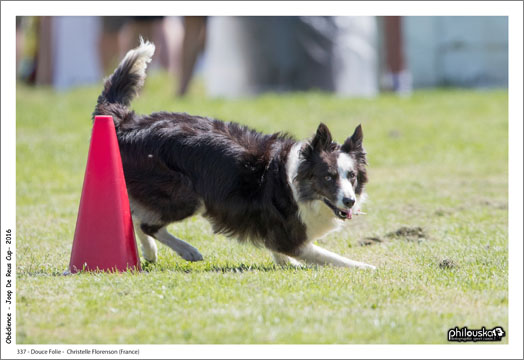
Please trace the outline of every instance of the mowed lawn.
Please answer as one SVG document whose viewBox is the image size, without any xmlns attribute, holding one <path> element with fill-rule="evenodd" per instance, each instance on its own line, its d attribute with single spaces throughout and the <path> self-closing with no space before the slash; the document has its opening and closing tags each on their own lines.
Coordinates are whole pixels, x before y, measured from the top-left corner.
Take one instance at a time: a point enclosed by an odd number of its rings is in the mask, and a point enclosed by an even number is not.
<svg viewBox="0 0 524 360">
<path fill-rule="evenodd" d="M 374 99 L 346 99 L 322 93 L 274 94 L 239 100 L 207 99 L 197 87 L 186 99 L 173 98 L 172 79 L 159 73 L 149 78 L 141 96 L 132 106 L 139 113 L 163 110 L 180 111 L 239 122 L 265 132 L 286 131 L 301 139 L 312 135 L 320 121 L 326 123 L 339 143 L 361 122 L 369 163 L 368 201 L 363 209 L 368 214 L 352 218 L 345 230 L 317 241 L 319 245 L 348 257 L 378 266 L 376 272 L 315 266 L 302 269 L 276 267 L 267 251 L 213 234 L 208 223 L 199 216 L 169 227 L 172 232 L 197 247 L 204 256 L 204 262 L 188 263 L 160 244 L 157 264 L 142 263 L 143 273 L 62 275 L 69 262 L 92 125 L 90 119 L 101 85 L 62 92 L 17 86 L 17 189 L 16 287 L 17 343 L 290 343 L 447 343 L 447 330 L 456 326 L 473 328 L 501 326 L 508 331 L 508 130 L 507 91 L 498 90 L 481 91 L 444 89 L 418 91 L 406 99 L 384 94 Z"/>
</svg>

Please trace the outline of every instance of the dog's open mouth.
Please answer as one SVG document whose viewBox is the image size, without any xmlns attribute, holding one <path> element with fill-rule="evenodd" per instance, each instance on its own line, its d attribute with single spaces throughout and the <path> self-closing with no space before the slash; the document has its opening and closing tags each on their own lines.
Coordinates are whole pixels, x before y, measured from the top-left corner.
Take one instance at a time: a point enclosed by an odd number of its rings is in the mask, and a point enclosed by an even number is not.
<svg viewBox="0 0 524 360">
<path fill-rule="evenodd" d="M 348 219 L 352 219 L 352 209 L 346 209 L 344 210 L 337 207 L 331 202 L 328 200 L 324 198 L 324 201 L 327 206 L 333 211 L 335 215 L 341 219 L 345 220 Z"/>
</svg>

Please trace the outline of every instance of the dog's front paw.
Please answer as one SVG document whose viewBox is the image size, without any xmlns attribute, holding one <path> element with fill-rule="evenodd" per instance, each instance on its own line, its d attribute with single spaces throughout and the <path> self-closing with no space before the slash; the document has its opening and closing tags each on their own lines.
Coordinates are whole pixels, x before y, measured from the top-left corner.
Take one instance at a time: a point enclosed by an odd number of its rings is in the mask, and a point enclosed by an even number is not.
<svg viewBox="0 0 524 360">
<path fill-rule="evenodd" d="M 203 257 L 197 249 L 193 247 L 182 250 L 182 251 L 178 252 L 178 253 L 183 259 L 194 262 L 197 261 L 202 261 Z"/>
<path fill-rule="evenodd" d="M 153 263 L 157 261 L 157 248 L 155 244 L 153 242 L 153 246 L 149 247 L 146 247 L 142 246 L 142 253 L 146 261 L 151 262 Z"/>
</svg>

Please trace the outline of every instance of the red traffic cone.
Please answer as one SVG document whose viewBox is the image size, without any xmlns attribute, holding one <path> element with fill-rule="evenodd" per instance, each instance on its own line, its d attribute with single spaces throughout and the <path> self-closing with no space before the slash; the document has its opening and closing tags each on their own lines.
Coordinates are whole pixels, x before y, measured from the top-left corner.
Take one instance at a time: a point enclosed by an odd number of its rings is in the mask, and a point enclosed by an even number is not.
<svg viewBox="0 0 524 360">
<path fill-rule="evenodd" d="M 135 239 L 123 169 L 113 120 L 111 116 L 95 116 L 87 163 L 69 267 L 69 271 L 73 273 L 83 270 L 91 271 L 93 270 L 124 271 L 128 269 L 141 270 Z"/>
</svg>

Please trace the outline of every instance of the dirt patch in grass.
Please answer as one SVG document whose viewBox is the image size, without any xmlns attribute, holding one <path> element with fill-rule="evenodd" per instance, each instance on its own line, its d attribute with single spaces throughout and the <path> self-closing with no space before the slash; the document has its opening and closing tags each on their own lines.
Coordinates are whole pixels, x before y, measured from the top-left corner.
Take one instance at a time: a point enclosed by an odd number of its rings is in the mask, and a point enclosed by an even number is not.
<svg viewBox="0 0 524 360">
<path fill-rule="evenodd" d="M 359 245 L 363 246 L 367 246 L 372 245 L 383 242 L 384 240 L 379 237 L 365 237 L 359 241 Z"/>
<path fill-rule="evenodd" d="M 401 227 L 395 231 L 387 233 L 385 237 L 394 238 L 401 238 L 407 241 L 419 241 L 423 240 L 427 238 L 426 234 L 422 227 Z"/>
<path fill-rule="evenodd" d="M 453 269 L 457 267 L 457 264 L 451 259 L 443 259 L 443 260 L 439 262 L 439 268 L 444 269 Z"/>
<path fill-rule="evenodd" d="M 359 241 L 360 246 L 366 246 L 380 243 L 385 242 L 389 239 L 399 239 L 410 242 L 420 242 L 429 238 L 426 233 L 422 227 L 416 226 L 418 227 L 401 227 L 394 231 L 386 233 L 383 237 L 376 236 L 370 237 L 366 237 Z"/>
</svg>

